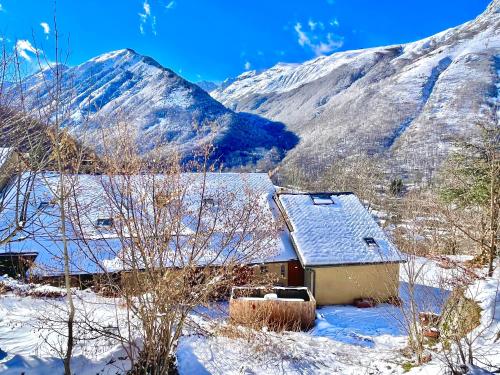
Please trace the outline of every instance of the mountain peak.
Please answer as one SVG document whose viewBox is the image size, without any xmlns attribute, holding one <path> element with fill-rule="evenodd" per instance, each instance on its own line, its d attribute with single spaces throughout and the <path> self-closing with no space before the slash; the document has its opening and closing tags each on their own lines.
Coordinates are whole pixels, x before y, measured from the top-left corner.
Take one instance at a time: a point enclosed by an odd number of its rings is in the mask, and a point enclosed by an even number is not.
<svg viewBox="0 0 500 375">
<path fill-rule="evenodd" d="M 122 58 L 128 56 L 134 56 L 138 55 L 134 50 L 127 48 L 126 49 L 122 49 L 104 53 L 91 59 L 90 61 L 99 62 L 103 62 L 109 60 L 114 60 L 120 58 Z"/>
<path fill-rule="evenodd" d="M 82 136 L 90 145 L 100 148 L 100 127 L 110 127 L 115 119 L 126 122 L 131 126 L 130 135 L 144 154 L 157 147 L 167 152 L 175 148 L 187 158 L 204 142 L 213 142 L 217 151 L 213 156 L 229 167 L 255 163 L 276 148 L 281 156 L 297 142 L 297 138 L 281 125 L 255 115 L 234 113 L 215 100 L 198 86 L 187 81 L 148 56 L 144 56 L 130 49 L 122 49 L 102 54 L 77 66 L 66 68 L 61 84 L 62 90 L 61 99 L 68 114 L 63 123 L 76 137 Z M 50 108 L 52 98 L 48 83 L 53 77 L 49 73 L 29 76 L 25 83 L 27 108 L 38 110 L 42 107 Z"/>
<path fill-rule="evenodd" d="M 300 169 L 307 175 L 309 160 L 321 160 L 308 177 L 315 179 L 330 164 L 339 159 L 365 153 L 369 155 L 377 154 L 397 161 L 403 173 L 415 171 L 412 160 L 418 160 L 432 171 L 452 148 L 451 138 L 471 136 L 472 128 L 465 125 L 495 119 L 491 104 L 497 97 L 499 39 L 498 34 L 500 19 L 500 0 L 493 0 L 483 13 L 473 20 L 421 40 L 405 44 L 338 52 L 294 65 L 279 64 L 259 74 L 246 72 L 211 92 L 212 96 L 233 110 L 262 116 L 286 124 L 302 141 L 286 156 L 281 171 Z"/>
</svg>

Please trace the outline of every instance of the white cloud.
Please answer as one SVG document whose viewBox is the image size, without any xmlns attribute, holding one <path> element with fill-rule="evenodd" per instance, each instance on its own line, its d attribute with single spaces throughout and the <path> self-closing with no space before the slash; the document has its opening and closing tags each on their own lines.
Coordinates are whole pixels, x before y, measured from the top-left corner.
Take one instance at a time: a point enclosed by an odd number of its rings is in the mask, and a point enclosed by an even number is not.
<svg viewBox="0 0 500 375">
<path fill-rule="evenodd" d="M 50 33 L 50 29 L 49 25 L 45 22 L 41 22 L 40 25 L 43 29 L 45 34 L 49 34 Z"/>
<path fill-rule="evenodd" d="M 0 12 L 5 12 L 5 9 L 1 3 L 0 4 Z"/>
<path fill-rule="evenodd" d="M 323 22 L 319 21 L 315 21 L 311 19 L 309 19 L 308 24 L 310 30 L 313 31 L 317 29 L 325 30 L 325 26 Z"/>
<path fill-rule="evenodd" d="M 302 26 L 300 22 L 297 22 L 294 27 L 294 29 L 296 32 L 298 36 L 298 43 L 302 46 L 304 46 L 310 43 L 310 41 L 305 32 L 303 31 L 302 30 Z"/>
<path fill-rule="evenodd" d="M 151 7 L 148 1 L 149 0 L 144 0 L 144 2 L 142 5 L 143 9 L 143 13 L 138 13 L 139 17 L 139 30 L 142 35 L 143 35 L 147 32 L 145 30 L 145 26 L 149 21 L 151 25 L 151 30 L 154 35 L 156 35 L 157 34 L 156 29 L 156 16 L 152 15 L 152 12 Z"/>
<path fill-rule="evenodd" d="M 295 32 L 297 33 L 299 46 L 310 48 L 314 53 L 317 56 L 323 55 L 331 52 L 336 49 L 340 48 L 343 44 L 343 39 L 331 33 L 327 33 L 325 37 L 317 34 L 309 33 L 304 31 L 300 22 L 297 22 L 294 27 Z M 313 30 L 310 25 L 311 31 Z"/>
<path fill-rule="evenodd" d="M 38 50 L 33 46 L 29 40 L 18 40 L 15 47 L 19 55 L 23 58 L 29 62 L 31 62 L 31 58 L 28 53 L 35 54 L 39 53 L 39 50 Z"/>
<path fill-rule="evenodd" d="M 147 21 L 147 15 L 140 13 L 139 14 L 140 21 L 139 25 L 140 33 L 144 35 L 145 33 L 144 26 Z"/>
<path fill-rule="evenodd" d="M 173 9 L 175 7 L 176 3 L 175 1 L 171 1 L 164 7 L 167 9 Z"/>
<path fill-rule="evenodd" d="M 143 4 L 143 6 L 144 12 L 146 16 L 150 16 L 151 14 L 151 9 L 150 5 L 147 0 L 145 0 Z"/>
<path fill-rule="evenodd" d="M 330 23 L 331 26 L 339 27 L 340 23 L 339 25 L 339 22 L 337 18 L 335 18 L 331 20 Z"/>
<path fill-rule="evenodd" d="M 244 69 L 248 71 L 248 69 L 249 71 L 251 67 L 251 63 L 248 61 L 246 61 L 244 65 Z"/>
<path fill-rule="evenodd" d="M 50 26 L 45 22 L 41 22 L 40 25 L 43 29 L 44 34 L 46 35 L 46 39 L 48 39 L 48 35 L 50 34 Z"/>
<path fill-rule="evenodd" d="M 335 37 L 333 33 L 328 33 L 326 42 L 321 42 L 318 44 L 314 46 L 313 51 L 314 50 L 316 55 L 321 55 L 329 53 L 338 48 L 342 47 L 343 43 L 343 39 L 338 37 Z"/>
</svg>

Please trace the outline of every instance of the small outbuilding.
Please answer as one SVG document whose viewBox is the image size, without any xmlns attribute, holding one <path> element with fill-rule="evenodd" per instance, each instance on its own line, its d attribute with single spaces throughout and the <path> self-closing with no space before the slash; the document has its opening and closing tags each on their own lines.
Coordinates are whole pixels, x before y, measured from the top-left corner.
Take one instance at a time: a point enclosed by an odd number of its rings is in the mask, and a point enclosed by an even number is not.
<svg viewBox="0 0 500 375">
<path fill-rule="evenodd" d="M 350 193 L 278 193 L 274 198 L 285 219 L 289 231 L 292 244 L 300 261 L 305 286 L 310 289 L 319 305 L 342 304 L 350 304 L 360 298 L 372 298 L 379 302 L 389 301 L 398 296 L 399 280 L 399 263 L 404 262 L 403 257 L 371 215 L 354 194 Z"/>
</svg>

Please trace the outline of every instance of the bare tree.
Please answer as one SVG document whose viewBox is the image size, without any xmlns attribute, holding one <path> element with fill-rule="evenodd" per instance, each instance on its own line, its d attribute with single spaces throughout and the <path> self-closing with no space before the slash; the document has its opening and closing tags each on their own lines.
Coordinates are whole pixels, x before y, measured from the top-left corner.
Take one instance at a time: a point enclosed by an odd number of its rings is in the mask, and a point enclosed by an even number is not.
<svg viewBox="0 0 500 375">
<path fill-rule="evenodd" d="M 55 46 L 54 51 L 54 63 L 49 62 L 45 53 L 40 49 L 36 47 L 36 40 L 34 42 L 39 71 L 40 86 L 46 95 L 42 97 L 31 95 L 29 104 L 30 114 L 41 125 L 44 142 L 42 146 L 42 151 L 45 171 L 49 170 L 56 173 L 58 180 L 57 184 L 50 184 L 46 173 L 42 173 L 37 177 L 38 188 L 42 188 L 49 192 L 52 198 L 50 203 L 56 207 L 58 213 L 52 223 L 55 227 L 45 227 L 45 223 L 39 222 L 40 230 L 46 231 L 45 235 L 51 238 L 54 244 L 59 240 L 63 247 L 51 246 L 50 252 L 61 251 L 58 255 L 62 260 L 62 269 L 64 277 L 65 295 L 67 309 L 63 313 L 66 332 L 60 334 L 67 340 L 61 350 L 65 374 L 71 375 L 71 360 L 75 343 L 74 330 L 74 323 L 76 311 L 74 301 L 74 292 L 72 288 L 72 267 L 73 261 L 70 249 L 71 232 L 68 226 L 68 200 L 72 193 L 71 187 L 75 180 L 74 175 L 80 172 L 85 153 L 84 149 L 73 138 L 64 127 L 65 122 L 68 118 L 68 97 L 63 95 L 65 90 L 71 94 L 71 87 L 67 87 L 67 82 L 71 80 L 64 75 L 63 63 L 68 56 L 63 54 L 59 43 L 60 37 L 57 25 L 57 19 L 54 14 L 53 25 Z"/>
<path fill-rule="evenodd" d="M 110 129 L 114 143 L 102 142 L 110 147 L 104 151 L 103 162 L 106 166 L 105 174 L 74 183 L 68 182 L 73 195 L 66 212 L 72 230 L 79 239 L 78 246 L 83 255 L 101 274 L 99 281 L 103 292 L 117 296 L 126 313 L 126 325 L 120 329 L 111 333 L 96 322 L 79 322 L 92 330 L 109 336 L 122 343 L 131 359 L 134 373 L 165 374 L 175 368 L 175 351 L 184 326 L 190 322 L 189 315 L 196 307 L 226 295 L 232 285 L 251 280 L 253 272 L 245 264 L 262 260 L 275 252 L 281 223 L 275 219 L 262 192 L 255 191 L 242 174 L 237 191 L 218 181 L 210 162 L 211 145 L 204 145 L 188 167 L 182 167 L 178 156 L 174 152 L 169 159 L 163 155 L 154 161 L 151 152 L 147 161 L 139 155 L 134 137 L 116 137 L 117 132 L 123 131 L 127 134 L 127 125 L 118 125 Z M 103 132 L 104 140 L 110 135 Z"/>
<path fill-rule="evenodd" d="M 0 63 L 0 201 L 0 245 L 8 248 L 13 239 L 17 236 L 34 220 L 36 213 L 29 213 L 28 208 L 32 187 L 38 173 L 45 167 L 45 155 L 44 146 L 47 142 L 41 124 L 27 113 L 24 103 L 23 85 L 21 85 L 22 75 L 18 54 L 16 50 L 9 54 L 3 45 Z"/>
<path fill-rule="evenodd" d="M 416 356 L 417 364 L 422 364 L 425 360 L 425 339 L 419 318 L 419 313 L 423 311 L 432 311 L 436 308 L 440 309 L 444 301 L 433 295 L 422 290 L 425 286 L 421 284 L 427 268 L 422 256 L 433 257 L 431 252 L 433 240 L 428 231 L 428 223 L 418 219 L 426 215 L 431 215 L 432 207 L 427 196 L 419 192 L 412 192 L 399 202 L 397 217 L 398 217 L 398 225 L 393 231 L 393 237 L 396 245 L 405 254 L 406 262 L 400 268 L 402 281 L 400 289 L 403 302 L 400 306 L 399 313 L 395 317 L 408 336 L 408 346 L 412 354 Z"/>
</svg>

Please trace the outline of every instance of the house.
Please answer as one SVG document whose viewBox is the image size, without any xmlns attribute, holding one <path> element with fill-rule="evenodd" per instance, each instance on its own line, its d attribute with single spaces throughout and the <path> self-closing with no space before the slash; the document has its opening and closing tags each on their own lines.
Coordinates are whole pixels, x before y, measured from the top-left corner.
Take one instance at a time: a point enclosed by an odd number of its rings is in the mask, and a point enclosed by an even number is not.
<svg viewBox="0 0 500 375">
<path fill-rule="evenodd" d="M 303 285 L 309 287 L 319 305 L 352 303 L 354 299 L 368 297 L 380 300 L 387 300 L 398 295 L 399 277 L 399 264 L 405 260 L 357 197 L 351 193 L 332 193 L 283 193 L 275 195 L 275 200 L 285 219 L 293 246 L 300 261 L 303 281 Z"/>
<path fill-rule="evenodd" d="M 286 222 L 277 236 L 263 253 L 245 257 L 229 248 L 220 249 L 216 240 L 212 250 L 195 260 L 200 267 L 218 265 L 218 257 L 233 257 L 257 273 L 272 274 L 277 286 L 308 286 L 319 304 L 351 303 L 356 297 L 370 297 L 386 299 L 397 295 L 399 264 L 403 258 L 355 195 L 348 193 L 309 194 L 278 192 L 266 173 L 185 173 L 180 175 L 181 185 L 185 186 L 182 224 L 175 234 L 181 252 L 188 248 L 190 236 L 196 228 L 198 208 L 202 205 L 215 208 L 220 199 L 230 199 L 226 208 L 238 208 L 250 192 L 258 198 L 255 203 L 266 216 Z M 80 211 L 80 221 L 76 228 L 73 222 L 67 224 L 70 229 L 69 251 L 71 256 L 70 267 L 73 275 L 85 278 L 104 272 L 120 273 L 129 269 L 123 249 L 128 243 L 113 228 L 117 210 L 131 202 L 120 202 L 122 197 L 114 195 L 114 184 L 120 184 L 124 176 L 86 175 L 67 176 L 73 185 L 72 189 Z M 32 272 L 42 277 L 56 278 L 63 273 L 62 241 L 58 236 L 59 225 L 58 210 L 52 193 L 58 189 L 59 176 L 53 172 L 37 176 L 30 193 L 30 204 L 27 211 L 27 224 L 13 241 L 0 247 L 0 253 L 38 253 L 36 265 Z M 134 185 L 139 195 L 153 188 L 151 184 L 168 182 L 168 176 L 141 176 L 128 176 L 127 183 Z M 146 204 L 145 215 L 155 205 L 169 201 L 169 195 L 156 194 L 155 201 Z M 161 263 L 167 267 L 182 267 L 183 258 L 177 258 Z M 8 206 L 0 212 L 0 222 L 11 220 Z M 225 232 L 220 221 L 214 224 L 219 232 Z M 205 193 L 202 199 L 198 194 L 203 182 Z M 90 257 L 99 257 L 99 266 Z"/>
<path fill-rule="evenodd" d="M 275 189 L 267 174 L 245 173 L 185 173 L 178 176 L 182 181 L 173 183 L 170 187 L 167 180 L 173 176 L 128 176 L 127 181 L 135 192 L 133 197 L 122 197 L 115 188 L 125 180 L 122 176 L 90 175 L 70 175 L 66 177 L 70 186 L 79 212 L 79 222 L 69 219 L 66 225 L 69 239 L 70 268 L 73 275 L 85 278 L 92 274 L 126 271 L 131 267 L 123 256 L 123 247 L 134 237 L 124 232 L 119 236 L 114 227 L 114 220 L 120 207 L 135 205 L 143 210 L 140 214 L 146 217 L 154 206 L 163 204 L 169 199 L 167 191 L 156 194 L 154 203 L 151 196 L 144 197 L 143 191 L 151 191 L 153 186 L 169 189 L 183 188 L 182 219 L 175 233 L 180 252 L 188 252 L 190 247 L 189 240 L 198 225 L 198 210 L 201 204 L 214 211 L 219 200 L 226 200 L 223 205 L 225 209 L 233 208 L 237 211 L 238 205 L 243 204 L 248 195 L 253 195 L 260 211 L 269 218 L 279 215 L 273 200 Z M 64 268 L 63 242 L 59 232 L 60 228 L 59 211 L 54 192 L 58 190 L 59 175 L 55 173 L 45 173 L 36 176 L 29 191 L 29 204 L 26 215 L 27 219 L 23 228 L 11 242 L 0 246 L 0 253 L 6 252 L 13 253 L 34 252 L 38 253 L 36 264 L 31 273 L 44 278 L 62 276 Z M 282 280 L 287 280 L 287 268 L 280 272 L 289 260 L 298 261 L 285 228 L 270 248 L 248 257 L 238 253 L 227 247 L 219 254 L 216 236 L 212 236 L 214 240 L 213 251 L 207 250 L 197 261 L 199 265 L 218 265 L 216 255 L 222 258 L 229 255 L 238 260 L 242 260 L 256 272 L 263 273 L 276 271 Z M 15 199 L 8 199 L 9 203 L 0 213 L 0 226 L 5 227 L 15 219 Z M 163 264 L 172 267 L 182 267 L 183 259 L 164 259 Z M 202 182 L 206 184 L 203 199 L 199 194 Z M 217 229 L 221 234 L 224 230 L 219 220 Z M 125 198 L 130 198 L 136 202 L 125 202 Z M 98 266 L 93 258 L 99 258 Z M 205 217 L 211 219 L 209 212 Z"/>
</svg>

